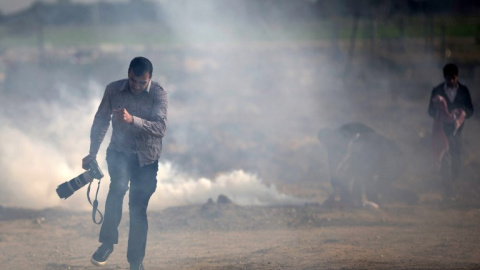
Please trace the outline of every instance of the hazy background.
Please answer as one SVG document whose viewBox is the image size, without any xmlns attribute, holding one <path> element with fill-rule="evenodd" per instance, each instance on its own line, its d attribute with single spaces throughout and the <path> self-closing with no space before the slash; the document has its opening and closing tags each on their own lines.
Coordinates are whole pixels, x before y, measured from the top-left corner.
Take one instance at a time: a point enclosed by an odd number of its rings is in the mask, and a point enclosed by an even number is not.
<svg viewBox="0 0 480 270">
<path fill-rule="evenodd" d="M 5 0 L 0 3 L 0 9 L 4 14 L 8 14 L 20 11 L 20 10 L 25 9 L 29 6 L 35 1 L 33 0 Z"/>
<path fill-rule="evenodd" d="M 373 127 L 382 134 L 395 140 L 411 158 L 412 163 L 408 172 L 397 184 L 424 194 L 427 201 L 438 190 L 437 179 L 431 168 L 428 142 L 431 124 L 426 112 L 430 90 L 442 81 L 441 67 L 450 60 L 460 64 L 461 80 L 469 86 L 476 104 L 479 81 L 479 19 L 473 16 L 480 10 L 475 1 L 446 1 L 439 4 L 434 1 L 367 1 L 361 5 L 354 1 L 214 1 L 173 0 L 155 1 L 1 1 L 2 14 L 0 28 L 0 123 L 0 175 L 0 204 L 30 208 L 65 207 L 72 209 L 88 209 L 85 187 L 63 202 L 55 192 L 57 186 L 81 173 L 81 159 L 88 153 L 90 125 L 107 83 L 126 77 L 129 60 L 140 55 L 149 58 L 154 64 L 153 79 L 162 84 L 169 94 L 169 123 L 159 170 L 157 192 L 151 200 L 154 209 L 193 203 L 202 203 L 223 193 L 241 205 L 288 204 L 323 201 L 330 190 L 325 148 L 316 140 L 317 132 L 324 127 L 334 128 L 351 121 L 360 121 Z M 480 179 L 477 171 L 479 146 L 475 136 L 479 130 L 477 117 L 468 121 L 464 131 L 466 146 L 464 183 L 476 186 Z M 108 173 L 101 183 L 100 204 L 103 208 L 109 180 Z M 108 135 L 97 158 L 106 174 L 105 149 L 108 144 Z"/>
<path fill-rule="evenodd" d="M 22 11 L 23 10 L 28 8 L 34 3 L 39 0 L 2 0 L 0 3 L 0 8 L 1 12 L 5 14 L 9 14 Z M 79 3 L 93 3 L 98 2 L 100 1 L 98 0 L 74 0 L 70 2 Z M 51 3 L 57 2 L 54 0 L 42 0 L 42 2 Z M 126 2 L 127 0 L 121 1 L 123 0 L 109 0 L 112 2 Z M 100 0 L 101 1 L 110 1 L 108 0 Z"/>
</svg>

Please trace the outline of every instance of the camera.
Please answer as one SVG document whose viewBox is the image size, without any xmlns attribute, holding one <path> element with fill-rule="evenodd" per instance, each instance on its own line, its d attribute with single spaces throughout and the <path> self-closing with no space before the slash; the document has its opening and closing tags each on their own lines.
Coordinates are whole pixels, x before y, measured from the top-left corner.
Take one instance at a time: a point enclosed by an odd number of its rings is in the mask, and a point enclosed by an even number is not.
<svg viewBox="0 0 480 270">
<path fill-rule="evenodd" d="M 57 193 L 60 198 L 65 199 L 69 197 L 76 191 L 92 181 L 94 179 L 101 179 L 104 175 L 95 159 L 94 159 L 87 164 L 87 171 L 68 181 L 58 186 L 56 190 Z"/>
</svg>

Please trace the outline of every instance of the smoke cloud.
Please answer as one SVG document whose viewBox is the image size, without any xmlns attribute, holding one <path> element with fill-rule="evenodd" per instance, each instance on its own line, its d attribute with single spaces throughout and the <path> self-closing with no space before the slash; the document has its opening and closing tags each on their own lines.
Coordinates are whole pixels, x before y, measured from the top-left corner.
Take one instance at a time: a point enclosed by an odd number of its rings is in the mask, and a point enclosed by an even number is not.
<svg viewBox="0 0 480 270">
<path fill-rule="evenodd" d="M 197 204 L 204 203 L 210 198 L 214 200 L 220 195 L 225 195 L 231 199 L 234 203 L 241 205 L 269 205 L 292 204 L 302 204 L 308 201 L 280 193 L 274 185 L 266 186 L 257 175 L 240 170 L 220 174 L 213 180 L 205 178 L 194 179 L 177 172 L 173 167 L 171 163 L 161 163 L 159 171 L 159 179 L 163 179 L 158 184 L 156 193 L 152 199 L 152 207 L 157 208 L 162 208 L 168 206 L 172 206 L 188 204 Z"/>
<path fill-rule="evenodd" d="M 89 149 L 89 130 L 106 83 L 126 77 L 128 61 L 139 54 L 148 58 L 154 63 L 153 79 L 161 83 L 169 94 L 169 123 L 159 170 L 157 191 L 151 200 L 154 208 L 202 202 L 222 194 L 243 205 L 301 203 L 305 201 L 285 194 L 328 193 L 329 174 L 325 160 L 325 152 L 316 135 L 321 128 L 335 128 L 347 122 L 362 122 L 404 146 L 418 167 L 419 174 L 425 171 L 423 163 L 431 121 L 424 111 L 431 87 L 441 79 L 438 60 L 433 53 L 426 53 L 420 40 L 403 40 L 401 49 L 397 38 L 373 41 L 359 36 L 354 45 L 343 31 L 351 30 L 353 17 L 331 18 L 327 10 L 297 9 L 287 8 L 296 1 L 223 1 L 158 1 L 157 21 L 127 24 L 100 24 L 86 39 L 92 46 L 69 45 L 64 48 L 49 46 L 51 35 L 45 35 L 46 67 L 36 66 L 38 56 L 35 48 L 7 48 L 2 59 L 7 62 L 4 82 L 0 86 L 0 155 L 1 182 L 0 204 L 28 207 L 48 207 L 89 208 L 83 188 L 65 201 L 60 200 L 55 193 L 55 187 L 83 172 L 80 162 Z M 98 162 L 106 174 L 105 151 L 109 137 L 108 133 L 99 153 Z M 100 200 L 106 197 L 109 177 L 107 173 L 101 183 Z M 360 23 L 363 32 L 367 24 Z"/>
<path fill-rule="evenodd" d="M 65 200 L 60 199 L 55 192 L 56 186 L 73 178 L 82 173 L 81 160 L 87 153 L 89 148 L 89 133 L 94 114 L 100 101 L 98 97 L 91 100 L 82 100 L 68 94 L 72 89 L 63 85 L 57 85 L 59 95 L 57 100 L 24 103 L 2 107 L 7 108 L 13 107 L 21 110 L 20 117 L 12 118 L 0 117 L 3 124 L 0 136 L 0 163 L 3 173 L 0 179 L 2 183 L 0 205 L 33 208 L 59 207 L 78 210 L 85 210 L 90 208 L 86 196 L 86 187 L 76 191 L 73 195 Z M 280 193 L 274 185 L 266 185 L 255 173 L 248 173 L 240 169 L 228 172 L 218 172 L 218 176 L 212 179 L 204 177 L 196 178 L 175 168 L 175 164 L 163 159 L 159 165 L 158 186 L 151 202 L 151 209 L 161 209 L 172 206 L 204 203 L 210 198 L 214 199 L 221 194 L 226 195 L 239 205 L 265 205 L 306 203 L 306 201 Z M 104 158 L 110 135 L 108 133 L 97 158 L 105 176 L 101 181 L 99 199 L 101 209 L 106 198 L 109 182 L 109 177 Z M 91 81 L 92 92 L 102 92 L 102 86 Z M 94 179 L 90 196 L 93 198 L 98 181 Z M 1 115 L 9 115 L 5 109 Z M 1 100 L 7 106 L 8 100 Z"/>
</svg>

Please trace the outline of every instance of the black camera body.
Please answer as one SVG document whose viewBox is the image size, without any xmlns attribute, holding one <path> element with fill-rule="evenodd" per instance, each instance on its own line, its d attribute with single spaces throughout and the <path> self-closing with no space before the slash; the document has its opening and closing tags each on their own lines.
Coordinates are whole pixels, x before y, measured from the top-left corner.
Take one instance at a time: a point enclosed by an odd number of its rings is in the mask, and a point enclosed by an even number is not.
<svg viewBox="0 0 480 270">
<path fill-rule="evenodd" d="M 69 197 L 76 191 L 92 181 L 94 179 L 101 179 L 104 175 L 97 162 L 94 158 L 92 161 L 87 164 L 87 171 L 68 181 L 58 186 L 56 190 L 57 193 L 60 198 L 65 199 Z"/>
</svg>

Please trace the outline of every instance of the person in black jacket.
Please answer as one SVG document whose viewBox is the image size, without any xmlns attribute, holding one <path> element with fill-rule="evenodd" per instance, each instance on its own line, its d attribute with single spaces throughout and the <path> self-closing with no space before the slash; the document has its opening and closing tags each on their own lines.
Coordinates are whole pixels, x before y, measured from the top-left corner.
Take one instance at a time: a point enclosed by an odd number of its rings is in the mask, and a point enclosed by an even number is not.
<svg viewBox="0 0 480 270">
<path fill-rule="evenodd" d="M 443 67 L 443 73 L 445 81 L 433 89 L 430 98 L 428 110 L 428 114 L 437 121 L 440 115 L 438 101 L 440 100 L 445 103 L 449 113 L 453 116 L 454 120 L 446 121 L 441 121 L 441 128 L 442 136 L 447 139 L 445 141 L 446 146 L 444 152 L 440 158 L 439 166 L 441 176 L 443 197 L 444 200 L 456 200 L 453 190 L 453 183 L 458 177 L 461 168 L 462 132 L 464 124 L 463 119 L 468 119 L 473 115 L 474 110 L 469 89 L 458 81 L 459 70 L 457 65 L 450 63 Z M 435 129 L 432 135 L 435 136 Z"/>
</svg>

